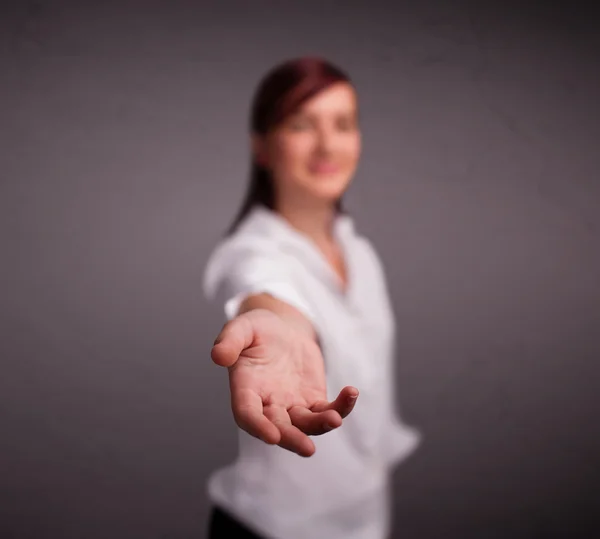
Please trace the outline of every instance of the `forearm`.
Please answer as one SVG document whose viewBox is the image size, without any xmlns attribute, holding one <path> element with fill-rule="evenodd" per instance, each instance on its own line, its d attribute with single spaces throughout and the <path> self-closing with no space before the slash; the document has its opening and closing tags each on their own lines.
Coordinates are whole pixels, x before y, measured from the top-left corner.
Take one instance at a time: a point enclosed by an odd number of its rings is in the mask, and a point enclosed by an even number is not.
<svg viewBox="0 0 600 539">
<path fill-rule="evenodd" d="M 304 314 L 294 307 L 289 304 L 274 297 L 269 294 L 264 293 L 248 296 L 241 304 L 237 315 L 254 310 L 261 309 L 269 310 L 277 315 L 296 329 L 305 333 L 312 339 L 317 340 L 317 335 L 312 324 Z"/>
</svg>

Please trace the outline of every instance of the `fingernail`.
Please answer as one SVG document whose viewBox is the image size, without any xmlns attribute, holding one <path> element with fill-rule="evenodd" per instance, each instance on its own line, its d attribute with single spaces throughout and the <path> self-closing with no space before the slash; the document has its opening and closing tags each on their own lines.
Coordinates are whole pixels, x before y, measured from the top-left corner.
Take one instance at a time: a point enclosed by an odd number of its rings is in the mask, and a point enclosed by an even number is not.
<svg viewBox="0 0 600 539">
<path fill-rule="evenodd" d="M 336 428 L 335 426 L 328 423 L 325 426 L 325 431 L 328 432 Z"/>
</svg>

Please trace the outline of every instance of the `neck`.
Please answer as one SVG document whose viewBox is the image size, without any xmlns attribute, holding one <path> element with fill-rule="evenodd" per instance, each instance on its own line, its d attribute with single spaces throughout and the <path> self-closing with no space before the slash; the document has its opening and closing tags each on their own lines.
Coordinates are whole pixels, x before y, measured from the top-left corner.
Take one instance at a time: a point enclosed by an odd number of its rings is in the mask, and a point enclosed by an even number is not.
<svg viewBox="0 0 600 539">
<path fill-rule="evenodd" d="M 293 203 L 286 204 L 283 200 L 278 202 L 276 210 L 291 226 L 313 239 L 316 243 L 330 242 L 333 237 L 333 225 L 336 214 L 336 210 L 334 205 L 329 203 L 319 204 L 302 204 L 296 199 Z"/>
</svg>

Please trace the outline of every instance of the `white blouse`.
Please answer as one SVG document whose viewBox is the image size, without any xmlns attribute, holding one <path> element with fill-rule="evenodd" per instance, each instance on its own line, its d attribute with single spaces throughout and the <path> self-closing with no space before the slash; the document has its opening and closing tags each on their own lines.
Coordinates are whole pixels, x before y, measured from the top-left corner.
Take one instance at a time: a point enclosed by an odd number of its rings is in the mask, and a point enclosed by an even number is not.
<svg viewBox="0 0 600 539">
<path fill-rule="evenodd" d="M 218 245 L 207 264 L 204 280 L 204 292 L 208 298 L 223 304 L 227 319 L 234 318 L 243 299 L 253 293 L 267 293 L 299 309 L 313 324 L 318 335 L 326 367 L 328 400 L 333 400 L 345 385 L 356 386 L 360 394 L 354 409 L 340 428 L 312 439 L 316 447 L 315 455 L 306 459 L 277 446 L 270 446 L 239 429 L 239 456 L 233 464 L 217 471 L 210 477 L 208 489 L 210 499 L 263 537 L 282 539 L 382 539 L 389 534 L 390 519 L 388 481 L 392 468 L 416 449 L 421 439 L 419 432 L 402 423 L 395 414 L 393 369 L 395 322 L 382 265 L 371 243 L 356 233 L 352 219 L 343 213 L 336 218 L 334 231 L 345 258 L 348 284 L 343 287 L 338 276 L 311 239 L 295 229 L 276 213 L 256 205 L 233 234 Z"/>
</svg>

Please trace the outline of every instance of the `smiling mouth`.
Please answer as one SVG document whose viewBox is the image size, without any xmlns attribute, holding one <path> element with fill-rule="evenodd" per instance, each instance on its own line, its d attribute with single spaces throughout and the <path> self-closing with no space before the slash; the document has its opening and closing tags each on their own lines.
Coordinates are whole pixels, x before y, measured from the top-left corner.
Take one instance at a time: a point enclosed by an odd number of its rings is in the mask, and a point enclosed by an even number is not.
<svg viewBox="0 0 600 539">
<path fill-rule="evenodd" d="M 332 174 L 338 172 L 341 168 L 337 165 L 329 163 L 318 163 L 310 167 L 311 172 L 317 174 Z"/>
</svg>

